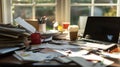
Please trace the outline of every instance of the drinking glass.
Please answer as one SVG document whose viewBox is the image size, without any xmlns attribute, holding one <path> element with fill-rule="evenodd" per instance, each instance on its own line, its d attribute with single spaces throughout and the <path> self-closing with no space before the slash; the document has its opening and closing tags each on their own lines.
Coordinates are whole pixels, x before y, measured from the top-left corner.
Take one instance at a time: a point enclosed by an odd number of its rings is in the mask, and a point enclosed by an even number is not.
<svg viewBox="0 0 120 67">
<path fill-rule="evenodd" d="M 64 22 L 63 24 L 63 28 L 65 32 L 68 31 L 68 28 L 70 24 L 68 23 L 70 22 Z"/>
</svg>

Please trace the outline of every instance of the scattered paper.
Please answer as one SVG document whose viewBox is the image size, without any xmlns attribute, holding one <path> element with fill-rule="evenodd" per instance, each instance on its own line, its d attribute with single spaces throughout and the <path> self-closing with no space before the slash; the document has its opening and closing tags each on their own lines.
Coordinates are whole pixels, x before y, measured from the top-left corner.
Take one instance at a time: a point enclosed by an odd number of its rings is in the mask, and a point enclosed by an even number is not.
<svg viewBox="0 0 120 67">
<path fill-rule="evenodd" d="M 79 43 L 75 43 L 81 45 L 92 48 L 99 48 L 105 50 L 117 44 L 110 44 L 108 45 L 95 43 L 87 42 L 83 44 Z"/>
<path fill-rule="evenodd" d="M 103 63 L 104 66 L 105 64 L 105 66 L 113 64 L 114 62 L 110 60 L 104 58 L 98 55 L 92 54 L 85 55 L 90 51 L 84 50 L 79 50 L 81 51 L 73 52 L 68 56 L 73 57 L 81 57 L 87 60 L 94 60 L 92 61 L 96 60 L 94 61 L 99 61 Z"/>
<path fill-rule="evenodd" d="M 102 55 L 106 57 L 117 58 L 115 59 L 120 59 L 120 53 L 112 53 L 102 52 Z"/>
<path fill-rule="evenodd" d="M 88 61 L 81 57 L 69 57 L 69 58 L 78 64 L 83 67 L 93 67 L 93 63 Z"/>
<path fill-rule="evenodd" d="M 43 61 L 49 59 L 53 59 L 53 55 L 52 57 L 51 54 L 42 53 L 38 52 L 34 53 L 31 51 L 27 52 L 21 51 L 15 51 L 15 54 L 20 58 L 25 61 Z"/>
<path fill-rule="evenodd" d="M 68 45 L 70 44 L 62 45 L 58 45 L 46 43 L 44 44 L 39 45 L 39 48 L 51 48 L 56 49 L 60 49 L 73 48 L 80 48 L 80 46 Z"/>
<path fill-rule="evenodd" d="M 26 29 L 31 32 L 34 33 L 36 32 L 36 29 L 30 24 L 20 17 L 19 17 L 15 19 L 15 21 Z"/>
</svg>

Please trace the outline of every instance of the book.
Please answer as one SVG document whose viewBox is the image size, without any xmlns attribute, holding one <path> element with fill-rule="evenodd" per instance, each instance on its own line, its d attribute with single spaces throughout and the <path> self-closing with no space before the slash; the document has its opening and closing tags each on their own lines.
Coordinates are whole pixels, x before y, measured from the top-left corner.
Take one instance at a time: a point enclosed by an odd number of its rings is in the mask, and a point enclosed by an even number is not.
<svg viewBox="0 0 120 67">
<path fill-rule="evenodd" d="M 11 32 L 22 33 L 26 31 L 24 29 L 14 28 L 4 27 L 0 26 L 0 31 L 4 31 Z"/>
<path fill-rule="evenodd" d="M 21 47 L 25 45 L 22 43 L 0 43 L 0 48 L 13 47 L 17 47 L 15 46 Z"/>
<path fill-rule="evenodd" d="M 13 38 L 18 38 L 19 36 L 12 35 L 8 33 L 9 34 L 1 33 L 0 32 L 0 36 L 5 36 Z"/>
</svg>

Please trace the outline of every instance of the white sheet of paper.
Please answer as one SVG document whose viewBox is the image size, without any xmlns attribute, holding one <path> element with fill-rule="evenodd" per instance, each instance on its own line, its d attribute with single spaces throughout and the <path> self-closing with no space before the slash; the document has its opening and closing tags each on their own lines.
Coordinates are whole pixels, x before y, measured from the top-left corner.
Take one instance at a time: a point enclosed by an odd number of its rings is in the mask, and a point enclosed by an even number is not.
<svg viewBox="0 0 120 67">
<path fill-rule="evenodd" d="M 58 45 L 45 43 L 46 44 L 42 44 L 38 47 L 41 48 L 51 48 L 55 49 L 53 48 L 57 49 L 61 49 L 72 48 L 80 48 L 80 46 L 68 45 L 70 44 L 62 45 Z"/>
<path fill-rule="evenodd" d="M 103 49 L 107 49 L 115 45 L 116 44 L 110 44 L 108 45 L 95 43 L 87 42 L 85 44 L 81 44 L 77 43 L 80 45 L 83 45 L 87 47 L 95 48 L 99 48 L 105 50 Z"/>
<path fill-rule="evenodd" d="M 108 57 L 119 59 L 120 59 L 120 53 L 112 53 L 102 52 L 102 55 Z"/>
<path fill-rule="evenodd" d="M 78 64 L 83 67 L 93 67 L 93 63 L 88 61 L 81 57 L 69 57 L 69 58 Z"/>
<path fill-rule="evenodd" d="M 71 52 L 73 53 L 68 56 L 73 57 L 81 57 L 87 60 L 97 60 L 102 62 L 105 66 L 110 65 L 115 62 L 112 62 L 114 61 L 109 60 L 97 55 L 94 54 L 84 55 L 88 53 L 88 51 L 86 50 L 81 50 L 76 52 Z"/>
<path fill-rule="evenodd" d="M 19 17 L 15 19 L 15 21 L 26 29 L 31 32 L 34 33 L 36 32 L 36 30 L 32 25 L 28 23 L 23 19 L 20 17 Z"/>
<path fill-rule="evenodd" d="M 104 45 L 106 44 L 99 44 L 95 43 L 94 42 L 94 46 L 92 45 L 93 43 L 92 43 L 87 44 L 92 46 L 91 47 L 101 48 L 102 49 L 106 49 L 114 45 L 116 44 Z"/>
<path fill-rule="evenodd" d="M 50 54 L 48 54 L 40 53 L 41 52 L 34 53 L 31 51 L 27 52 L 21 51 L 15 51 L 15 54 L 19 56 L 22 60 L 27 61 L 43 61 L 47 59 L 51 59 L 54 57 Z M 49 57 L 50 58 L 48 58 L 48 57 Z"/>
</svg>

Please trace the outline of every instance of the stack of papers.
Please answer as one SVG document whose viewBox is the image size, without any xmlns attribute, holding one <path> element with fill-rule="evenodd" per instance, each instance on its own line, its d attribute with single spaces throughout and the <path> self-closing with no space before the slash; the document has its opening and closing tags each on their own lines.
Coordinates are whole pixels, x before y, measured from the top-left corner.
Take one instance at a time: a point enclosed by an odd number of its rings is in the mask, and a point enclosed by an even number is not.
<svg viewBox="0 0 120 67">
<path fill-rule="evenodd" d="M 16 45 L 14 44 L 23 43 L 23 41 L 25 37 L 31 35 L 24 29 L 19 27 L 19 28 L 9 24 L 0 24 L 0 47 L 11 46 Z M 12 45 L 12 44 L 13 44 L 14 45 Z"/>
</svg>

